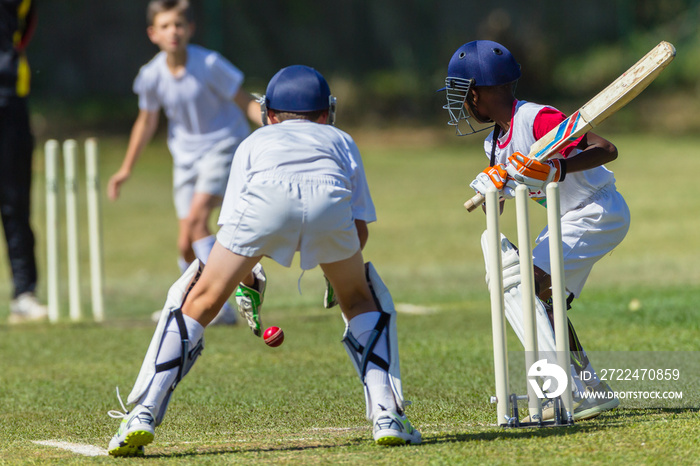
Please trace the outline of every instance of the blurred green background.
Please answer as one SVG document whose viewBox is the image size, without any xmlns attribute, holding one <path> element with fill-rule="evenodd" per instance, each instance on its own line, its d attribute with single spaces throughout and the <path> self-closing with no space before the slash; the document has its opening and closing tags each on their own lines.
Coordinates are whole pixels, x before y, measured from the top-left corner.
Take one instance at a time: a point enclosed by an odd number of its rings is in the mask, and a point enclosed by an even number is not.
<svg viewBox="0 0 700 466">
<path fill-rule="evenodd" d="M 459 45 L 479 38 L 499 41 L 513 52 L 524 70 L 516 94 L 525 99 L 558 105 L 566 114 L 576 109 L 663 39 L 671 42 L 678 48 L 678 60 L 640 98 L 640 109 L 608 123 L 619 128 L 636 128 L 638 124 L 663 131 L 684 132 L 699 129 L 697 76 L 700 65 L 700 0 L 592 0 L 584 2 L 563 2 L 558 0 L 481 2 L 460 0 L 340 0 L 324 2 L 311 0 L 191 0 L 197 28 L 193 42 L 219 51 L 246 74 L 246 90 L 263 93 L 268 79 L 281 67 L 300 62 L 317 68 L 329 79 L 333 91 L 339 98 L 339 121 L 345 125 L 378 127 L 440 125 L 447 120 L 441 109 L 444 97 L 434 90 L 442 87 L 449 59 Z M 65 132 L 128 131 L 138 109 L 130 87 L 138 71 L 157 51 L 146 35 L 145 0 L 114 1 L 86 0 L 38 0 L 39 23 L 28 52 L 33 71 L 35 128 L 38 138 L 63 137 Z"/>
<path fill-rule="evenodd" d="M 445 125 L 444 96 L 434 91 L 443 85 L 447 64 L 456 47 L 473 39 L 491 39 L 503 43 L 517 56 L 524 73 L 516 91 L 519 98 L 557 105 L 564 113 L 574 111 L 663 39 L 675 44 L 679 56 L 641 96 L 595 131 L 617 144 L 621 156 L 611 166 L 632 213 L 632 226 L 623 243 L 597 265 L 570 316 L 589 351 L 696 351 L 699 333 L 698 188 L 692 176 L 700 171 L 697 69 L 700 65 L 700 0 L 517 1 L 341 0 L 192 0 L 198 29 L 193 42 L 218 50 L 246 73 L 246 90 L 262 93 L 274 71 L 293 62 L 314 66 L 326 76 L 339 100 L 339 127 L 350 131 L 360 148 L 380 221 L 371 225 L 365 257 L 374 262 L 397 302 L 415 311 L 400 314 L 402 365 L 408 397 L 416 402 L 410 414 L 428 440 L 422 449 L 377 450 L 370 444 L 359 396 L 359 385 L 339 345 L 343 327 L 337 311 L 322 310 L 323 280 L 318 268 L 305 273 L 264 260 L 270 283 L 266 298 L 265 323 L 282 325 L 288 337 L 280 352 L 266 349 L 244 326 L 209 329 L 206 358 L 184 383 L 191 387 L 202 382 L 202 391 L 183 390 L 173 401 L 173 412 L 150 453 L 172 456 L 171 462 L 216 463 L 222 453 L 241 449 L 222 461 L 324 464 L 361 460 L 384 464 L 503 463 L 542 457 L 553 463 L 682 463 L 697 457 L 697 409 L 643 412 L 625 409 L 573 430 L 507 435 L 490 428 L 495 410 L 487 401 L 492 385 L 489 309 L 479 237 L 485 225 L 482 213 L 467 214 L 461 204 L 474 193 L 467 184 L 486 164 L 481 137 L 459 138 Z M 171 193 L 171 161 L 162 132 L 146 149 L 118 202 L 108 202 L 102 190 L 106 323 L 91 325 L 84 169 L 80 166 L 81 282 L 84 321 L 77 325 L 67 323 L 64 197 L 60 203 L 61 324 L 5 326 L 11 289 L 6 254 L 0 254 L 0 312 L 1 354 L 6 358 L 0 383 L 0 463 L 79 461 L 68 453 L 33 445 L 30 440 L 53 438 L 105 446 L 117 423 L 103 414 L 115 406 L 113 386 L 128 390 L 152 330 L 151 313 L 162 306 L 166 291 L 179 274 L 176 263 L 176 223 Z M 32 220 L 36 232 L 40 299 L 46 299 L 46 240 L 43 145 L 49 137 L 60 140 L 99 136 L 102 188 L 121 162 L 138 105 L 130 87 L 139 68 L 157 52 L 146 36 L 145 0 L 37 0 L 39 23 L 28 53 L 33 72 L 32 112 L 36 146 Z M 501 223 L 506 236 L 516 237 L 512 205 Z M 544 210 L 532 205 L 533 234 L 544 225 Z M 298 375 L 319 371 L 315 384 Z M 520 348 L 509 329 L 509 348 Z"/>
</svg>

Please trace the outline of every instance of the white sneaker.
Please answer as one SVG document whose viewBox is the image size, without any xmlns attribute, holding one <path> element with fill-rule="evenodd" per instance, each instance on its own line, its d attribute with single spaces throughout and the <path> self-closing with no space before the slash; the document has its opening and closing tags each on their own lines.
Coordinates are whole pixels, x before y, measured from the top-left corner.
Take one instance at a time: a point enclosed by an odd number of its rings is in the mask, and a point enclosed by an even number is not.
<svg viewBox="0 0 700 466">
<path fill-rule="evenodd" d="M 127 412 L 111 411 L 107 414 L 114 418 L 122 418 L 122 421 L 117 432 L 109 443 L 108 452 L 111 456 L 123 457 L 138 456 L 143 456 L 144 452 L 143 446 L 152 442 L 154 438 L 155 420 L 153 415 L 149 408 L 141 405 L 137 405 L 132 412 Z"/>
<path fill-rule="evenodd" d="M 47 319 L 48 315 L 48 308 L 40 303 L 33 292 L 26 292 L 21 294 L 10 302 L 10 314 L 8 320 L 9 324 L 15 324 L 29 322 L 43 321 Z"/>
<path fill-rule="evenodd" d="M 422 440 L 420 432 L 413 428 L 411 424 L 405 415 L 401 415 L 396 412 L 387 410 L 381 410 L 374 413 L 373 430 L 373 436 L 376 444 L 384 446 L 396 446 L 410 444 L 420 444 Z"/>
</svg>

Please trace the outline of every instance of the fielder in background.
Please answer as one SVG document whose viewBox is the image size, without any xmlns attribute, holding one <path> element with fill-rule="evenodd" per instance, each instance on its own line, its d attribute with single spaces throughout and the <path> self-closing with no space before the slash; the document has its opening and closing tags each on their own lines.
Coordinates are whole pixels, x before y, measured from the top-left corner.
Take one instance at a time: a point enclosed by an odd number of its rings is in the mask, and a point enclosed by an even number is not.
<svg viewBox="0 0 700 466">
<path fill-rule="evenodd" d="M 238 284 L 265 255 L 289 268 L 296 251 L 300 252 L 300 266 L 304 271 L 319 266 L 332 285 L 346 323 L 343 344 L 364 386 L 368 420 L 372 420 L 374 440 L 378 445 L 399 445 L 422 442 L 420 433 L 412 427 L 405 415 L 399 366 L 396 315 L 391 297 L 371 263 L 364 264 L 361 248 L 368 239 L 367 223 L 377 220 L 359 150 L 349 135 L 333 126 L 335 99 L 322 75 L 308 66 L 296 65 L 281 69 L 271 80 L 264 97 L 265 119 L 271 123 L 255 131 L 237 148 L 219 220 L 220 229 L 208 262 L 202 269 L 196 260 L 170 290 L 158 325 L 135 385 L 127 401 L 137 406 L 129 413 L 109 412 L 116 417 L 124 417 L 109 445 L 109 453 L 114 456 L 143 455 L 143 446 L 153 441 L 155 427 L 162 422 L 172 391 L 192 366 L 203 348 L 203 331 Z"/>
<path fill-rule="evenodd" d="M 129 178 L 136 162 L 144 148 L 152 138 L 158 126 L 161 108 L 168 119 L 168 146 L 173 158 L 173 193 L 176 212 L 179 222 L 178 247 L 180 272 L 184 272 L 195 259 L 205 263 L 215 240 L 208 226 L 213 209 L 221 204 L 234 152 L 239 144 L 250 132 L 247 118 L 258 125 L 262 125 L 259 103 L 248 93 L 241 88 L 244 78 L 243 73 L 218 53 L 189 43 L 195 29 L 188 0 L 152 0 L 147 7 L 148 37 L 161 50 L 150 62 L 143 66 L 135 80 L 133 88 L 139 99 L 139 112 L 132 130 L 127 150 L 121 167 L 108 181 L 108 197 L 115 201 L 119 196 L 121 187 Z M 215 323 L 232 324 L 236 322 L 236 312 L 225 302 Z M 253 286 L 255 281 L 252 274 L 246 278 L 246 285 Z M 256 271 L 260 277 L 264 274 L 259 267 Z"/>
<path fill-rule="evenodd" d="M 530 197 L 544 204 L 545 187 L 550 181 L 558 182 L 560 187 L 564 264 L 568 309 L 573 299 L 579 297 L 594 264 L 621 242 L 629 229 L 630 215 L 625 201 L 616 189 L 614 175 L 603 165 L 617 158 L 616 146 L 590 131 L 567 146 L 555 157 L 544 163 L 526 157 L 532 144 L 564 120 L 566 116 L 554 107 L 518 100 L 514 95 L 516 84 L 521 75 L 520 65 L 503 45 L 488 40 L 476 40 L 460 46 L 450 60 L 446 79 L 447 109 L 450 116 L 449 125 L 454 125 L 459 135 L 472 134 L 483 129 L 491 129 L 483 145 L 490 165 L 469 185 L 483 195 L 491 185 L 501 192 L 502 200 L 513 197 L 515 186 L 520 183 L 527 185 Z M 607 397 L 610 387 L 596 376 L 582 382 L 580 375 L 583 370 L 595 373 L 569 319 L 571 358 L 574 369 L 574 420 L 592 418 L 619 405 L 617 397 Z M 547 315 L 551 318 L 551 288 L 548 228 L 537 237 L 533 251 L 536 292 L 540 300 L 537 325 L 539 352 L 550 353 L 556 349 Z M 508 240 L 502 242 L 505 291 L 517 293 L 520 283 L 517 250 Z M 506 316 L 515 332 L 523 343 L 523 316 L 516 300 L 506 300 Z M 543 407 L 543 420 L 552 419 L 551 399 Z M 594 398 L 583 392 L 605 392 L 606 397 Z"/>
<path fill-rule="evenodd" d="M 37 269 L 34 249 L 35 239 L 30 223 L 32 160 L 34 141 L 29 120 L 28 97 L 30 89 L 30 71 L 24 50 L 30 40 L 36 21 L 34 3 L 27 0 L 0 0 L 0 207 L 13 283 L 13 297 L 10 303 L 9 324 L 46 320 L 49 310 L 36 299 Z"/>
</svg>

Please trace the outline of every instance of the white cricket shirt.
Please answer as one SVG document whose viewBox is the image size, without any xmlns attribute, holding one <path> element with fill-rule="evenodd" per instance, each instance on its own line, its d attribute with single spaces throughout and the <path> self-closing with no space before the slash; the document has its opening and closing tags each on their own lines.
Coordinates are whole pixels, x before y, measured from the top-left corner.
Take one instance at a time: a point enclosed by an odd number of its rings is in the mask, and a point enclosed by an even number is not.
<svg viewBox="0 0 700 466">
<path fill-rule="evenodd" d="M 514 107 L 509 131 L 500 137 L 496 149 L 495 163 L 506 163 L 508 157 L 517 151 L 525 155 L 529 153 L 531 147 L 537 140 L 534 133 L 534 129 L 538 116 L 542 110 L 549 107 L 543 105 L 522 101 L 516 101 Z M 588 170 L 567 174 L 564 182 L 560 184 L 561 212 L 563 213 L 578 207 L 607 185 L 614 184 L 615 180 L 612 172 L 603 166 L 599 166 Z M 486 155 L 490 158 L 492 146 L 493 130 L 487 137 L 484 144 Z M 573 149 L 566 158 L 571 158 L 576 156 L 581 150 Z M 564 158 L 560 153 L 554 157 Z"/>
<path fill-rule="evenodd" d="M 243 73 L 218 53 L 196 45 L 188 45 L 187 50 L 187 61 L 184 72 L 175 77 L 168 69 L 165 52 L 160 52 L 148 63 L 141 68 L 134 82 L 133 89 L 139 98 L 139 109 L 150 111 L 158 111 L 162 108 L 168 120 L 168 144 L 175 166 L 190 165 L 219 141 L 229 137 L 244 138 L 249 134 L 250 129 L 245 115 L 233 101 L 244 79 Z"/>
<path fill-rule="evenodd" d="M 273 175 L 278 178 L 292 178 L 298 174 L 309 176 L 330 177 L 339 181 L 346 188 L 352 191 L 352 213 L 354 218 L 369 223 L 376 220 L 375 210 L 370 194 L 359 150 L 350 135 L 333 126 L 315 123 L 304 120 L 288 120 L 281 123 L 269 125 L 259 128 L 241 143 L 235 154 L 219 219 L 219 226 L 229 222 L 231 214 L 244 193 L 246 185 L 258 175 L 265 176 Z"/>
</svg>

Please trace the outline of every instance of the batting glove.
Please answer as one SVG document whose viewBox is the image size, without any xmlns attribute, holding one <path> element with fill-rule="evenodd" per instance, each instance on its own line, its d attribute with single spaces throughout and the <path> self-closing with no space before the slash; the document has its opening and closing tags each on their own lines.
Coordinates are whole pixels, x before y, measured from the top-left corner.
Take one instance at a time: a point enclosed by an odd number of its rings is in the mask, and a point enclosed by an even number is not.
<svg viewBox="0 0 700 466">
<path fill-rule="evenodd" d="M 509 178 L 508 173 L 504 164 L 499 164 L 487 168 L 476 176 L 477 177 L 470 183 L 470 187 L 474 189 L 478 193 L 485 195 L 488 189 L 493 187 L 499 191 L 501 191 L 502 197 L 509 199 L 514 198 L 514 187 L 512 182 Z"/>
<path fill-rule="evenodd" d="M 566 161 L 562 159 L 552 159 L 542 163 L 534 159 L 528 157 L 516 151 L 513 155 L 508 158 L 508 162 L 506 166 L 506 170 L 509 176 L 518 183 L 526 185 L 531 193 L 544 191 L 545 186 L 551 182 L 560 182 L 564 180 L 566 175 Z"/>
</svg>

